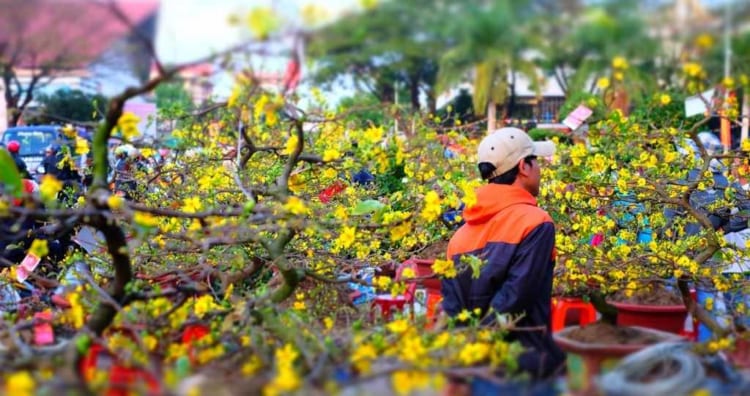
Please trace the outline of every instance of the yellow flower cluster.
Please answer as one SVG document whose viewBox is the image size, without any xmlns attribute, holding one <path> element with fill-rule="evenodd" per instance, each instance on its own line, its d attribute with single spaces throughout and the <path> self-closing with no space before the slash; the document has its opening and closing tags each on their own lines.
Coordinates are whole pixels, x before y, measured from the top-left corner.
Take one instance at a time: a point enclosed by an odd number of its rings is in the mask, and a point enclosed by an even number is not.
<svg viewBox="0 0 750 396">
<path fill-rule="evenodd" d="M 453 278 L 457 275 L 457 271 L 454 264 L 452 260 L 446 260 L 436 259 L 432 266 L 434 273 L 440 276 L 447 278 Z"/>
<path fill-rule="evenodd" d="M 58 193 L 63 189 L 63 183 L 53 176 L 48 174 L 44 175 L 40 184 L 39 189 L 42 199 L 49 201 L 56 200 Z"/>
<path fill-rule="evenodd" d="M 131 112 L 123 112 L 119 119 L 118 118 L 117 126 L 124 140 L 128 141 L 140 135 L 140 131 L 138 129 L 138 124 L 140 121 L 140 117 Z"/>
<path fill-rule="evenodd" d="M 263 389 L 264 396 L 273 396 L 285 394 L 298 389 L 301 385 L 301 380 L 293 365 L 300 354 L 292 344 L 286 344 L 281 348 L 277 349 L 275 353 L 276 375 Z"/>
<path fill-rule="evenodd" d="M 424 207 L 421 213 L 420 212 L 420 217 L 426 221 L 431 222 L 436 220 L 440 216 L 441 212 L 442 214 L 440 197 L 438 195 L 435 191 L 430 191 L 425 195 L 424 202 Z"/>
</svg>

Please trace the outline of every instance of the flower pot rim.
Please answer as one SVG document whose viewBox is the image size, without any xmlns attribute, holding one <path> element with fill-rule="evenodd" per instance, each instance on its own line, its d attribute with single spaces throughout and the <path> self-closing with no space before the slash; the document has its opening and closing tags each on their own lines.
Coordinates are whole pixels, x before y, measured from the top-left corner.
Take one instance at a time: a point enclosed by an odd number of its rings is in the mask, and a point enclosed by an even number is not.
<svg viewBox="0 0 750 396">
<path fill-rule="evenodd" d="M 567 334 L 576 329 L 582 326 L 571 326 L 553 334 L 554 341 L 565 351 L 581 354 L 606 354 L 616 356 L 624 356 L 654 344 L 655 343 L 645 344 L 630 344 L 626 345 L 620 344 L 585 343 L 567 338 Z M 627 327 L 662 337 L 663 339 L 658 342 L 676 341 L 685 341 L 684 338 L 676 334 L 640 326 L 625 326 Z"/>
<path fill-rule="evenodd" d="M 669 312 L 678 313 L 687 312 L 687 308 L 683 304 L 673 305 L 658 305 L 640 304 L 628 303 L 612 301 L 606 301 L 610 304 L 614 306 L 619 309 L 629 310 L 633 311 L 650 312 Z"/>
<path fill-rule="evenodd" d="M 404 263 L 409 262 L 411 262 L 415 264 L 430 264 L 430 266 L 433 262 L 434 264 L 435 258 L 430 258 L 418 257 L 414 256 L 404 261 Z"/>
</svg>

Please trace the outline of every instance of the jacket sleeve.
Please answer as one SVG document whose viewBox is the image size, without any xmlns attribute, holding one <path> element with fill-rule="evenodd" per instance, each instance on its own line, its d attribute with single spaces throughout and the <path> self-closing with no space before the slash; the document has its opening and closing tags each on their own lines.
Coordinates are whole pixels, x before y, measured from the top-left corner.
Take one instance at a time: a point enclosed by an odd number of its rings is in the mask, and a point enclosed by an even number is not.
<svg viewBox="0 0 750 396">
<path fill-rule="evenodd" d="M 458 315 L 464 306 L 464 302 L 461 293 L 461 279 L 464 274 L 459 274 L 454 278 L 443 278 L 441 282 L 442 308 L 445 313 L 452 317 Z M 452 241 L 449 244 L 447 251 L 447 255 L 448 259 L 454 261 L 454 265 L 458 265 L 458 258 L 454 257 L 454 253 L 451 245 Z"/>
<path fill-rule="evenodd" d="M 555 243 L 555 231 L 553 223 L 545 222 L 536 227 L 519 244 L 510 263 L 506 280 L 491 300 L 491 306 L 495 312 L 517 314 L 523 313 L 535 298 L 539 296 L 544 287 L 549 287 L 548 283 L 550 278 L 547 272 L 552 270 L 553 265 L 552 254 Z"/>
<path fill-rule="evenodd" d="M 460 293 L 456 289 L 457 280 L 450 279 L 443 279 L 441 287 L 442 301 L 442 309 L 448 316 L 453 317 L 460 313 L 462 305 Z"/>
</svg>

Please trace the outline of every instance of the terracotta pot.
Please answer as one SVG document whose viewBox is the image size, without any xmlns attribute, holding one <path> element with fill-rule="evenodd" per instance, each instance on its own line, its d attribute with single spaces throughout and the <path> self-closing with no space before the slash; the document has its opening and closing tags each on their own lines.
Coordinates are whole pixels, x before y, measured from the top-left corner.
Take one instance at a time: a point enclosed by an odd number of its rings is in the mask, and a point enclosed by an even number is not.
<svg viewBox="0 0 750 396">
<path fill-rule="evenodd" d="M 679 334 L 683 331 L 687 314 L 687 308 L 683 305 L 671 305 L 667 306 L 645 305 L 615 302 L 610 303 L 618 309 L 618 317 L 617 322 L 618 326 L 639 326 Z"/>
<path fill-rule="evenodd" d="M 624 357 L 645 348 L 653 344 L 631 344 L 627 345 L 615 344 L 590 344 L 581 342 L 568 338 L 569 333 L 581 327 L 575 326 L 566 328 L 553 334 L 554 339 L 561 349 L 567 353 L 567 389 L 576 395 L 597 395 L 594 378 L 611 369 Z M 657 336 L 663 341 L 679 341 L 683 339 L 675 334 L 638 326 L 630 326 L 643 332 Z"/>
</svg>

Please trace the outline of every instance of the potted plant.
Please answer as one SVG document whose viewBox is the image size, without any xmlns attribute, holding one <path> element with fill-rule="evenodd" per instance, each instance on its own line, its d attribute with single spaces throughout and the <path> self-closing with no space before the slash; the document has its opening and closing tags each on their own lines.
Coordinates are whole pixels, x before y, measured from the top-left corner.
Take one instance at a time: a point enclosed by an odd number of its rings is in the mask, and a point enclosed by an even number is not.
<svg viewBox="0 0 750 396">
<path fill-rule="evenodd" d="M 540 201 L 551 213 L 557 226 L 558 272 L 555 282 L 558 290 L 576 290 L 592 302 L 605 324 L 613 325 L 612 330 L 628 326 L 647 327 L 670 333 L 681 333 L 688 313 L 709 329 L 718 340 L 727 336 L 732 329 L 710 313 L 711 309 L 696 302 L 692 291 L 700 281 L 721 292 L 741 286 L 746 280 L 722 274 L 733 261 L 745 256 L 744 247 L 727 243 L 725 234 L 744 222 L 747 227 L 747 218 L 742 218 L 746 197 L 738 182 L 747 167 L 749 145 L 743 144 L 739 150 L 728 152 L 712 146 L 702 133 L 713 112 L 721 110 L 727 116 L 736 116 L 736 102 L 718 100 L 708 101 L 707 115 L 684 116 L 683 99 L 705 89 L 705 73 L 695 73 L 688 67 L 684 76 L 684 89 L 660 93 L 645 98 L 628 118 L 616 110 L 590 125 L 586 143 L 560 144 L 554 165 L 543 168 L 543 187 Z M 580 362 L 594 374 L 608 366 L 605 362 L 641 348 L 645 345 L 627 346 L 616 340 L 607 346 L 586 343 L 586 336 L 575 339 L 576 332 L 587 329 L 576 327 L 555 334 L 559 344 L 573 356 L 581 355 Z M 717 92 L 729 89 L 729 85 L 717 85 Z M 731 344 L 725 342 L 712 346 L 713 350 Z M 579 381 L 582 390 L 588 383 Z"/>
</svg>

